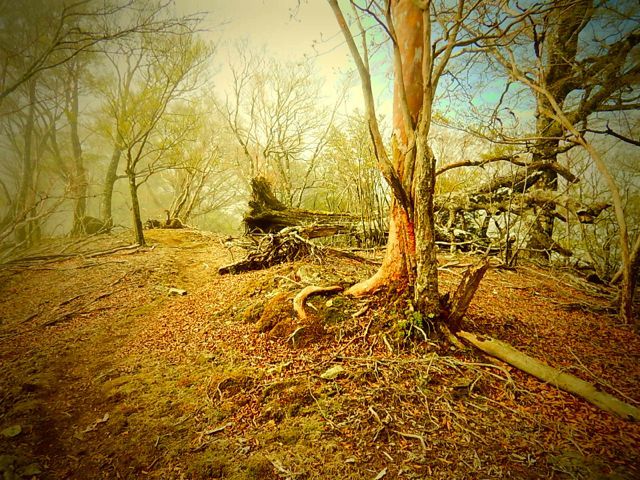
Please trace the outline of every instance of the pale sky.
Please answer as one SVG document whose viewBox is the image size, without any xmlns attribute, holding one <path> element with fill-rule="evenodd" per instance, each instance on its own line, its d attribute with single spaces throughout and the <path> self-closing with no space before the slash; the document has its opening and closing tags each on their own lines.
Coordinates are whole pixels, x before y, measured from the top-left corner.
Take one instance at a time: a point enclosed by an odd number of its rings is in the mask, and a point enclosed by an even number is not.
<svg viewBox="0 0 640 480">
<path fill-rule="evenodd" d="M 303 1 L 298 10 L 298 0 L 175 0 L 177 8 L 185 12 L 205 11 L 209 12 L 205 28 L 213 29 L 212 38 L 220 37 L 226 41 L 247 38 L 256 45 L 266 45 L 275 55 L 288 60 L 295 60 L 305 55 L 315 56 L 317 52 L 313 48 L 314 41 L 319 42 L 330 37 L 330 42 L 321 44 L 319 50 L 324 53 L 339 45 L 343 46 L 319 57 L 321 62 L 330 66 L 334 64 L 344 64 L 348 59 L 348 51 L 345 47 L 332 11 L 325 0 L 315 0 Z M 295 10 L 298 14 L 291 18 Z"/>
<path fill-rule="evenodd" d="M 354 72 L 354 67 L 348 50 L 331 9 L 326 0 L 301 0 L 298 8 L 298 0 L 174 0 L 178 13 L 209 12 L 204 27 L 211 30 L 206 36 L 212 40 L 221 40 L 217 61 L 222 68 L 216 79 L 223 83 L 225 78 L 224 65 L 228 55 L 225 44 L 231 44 L 235 41 L 246 39 L 257 48 L 266 47 L 269 54 L 285 61 L 294 61 L 308 57 L 312 58 L 319 74 L 325 80 L 324 91 L 326 99 L 330 104 L 336 93 L 336 87 L 342 73 L 349 71 Z M 355 107 L 364 110 L 359 80 L 355 74 L 345 110 L 351 112 Z M 390 101 L 383 100 L 383 114 L 390 115 Z"/>
</svg>

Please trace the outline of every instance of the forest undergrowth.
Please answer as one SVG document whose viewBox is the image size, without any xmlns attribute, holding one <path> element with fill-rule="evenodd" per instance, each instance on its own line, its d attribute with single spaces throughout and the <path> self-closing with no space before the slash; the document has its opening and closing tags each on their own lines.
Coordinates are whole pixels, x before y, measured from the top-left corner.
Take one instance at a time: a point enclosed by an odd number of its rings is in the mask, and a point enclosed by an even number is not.
<svg viewBox="0 0 640 480">
<path fill-rule="evenodd" d="M 393 327 L 412 314 L 403 298 L 386 291 L 360 300 L 337 295 L 312 297 L 307 304 L 308 321 L 302 326 L 295 319 L 291 299 L 303 286 L 353 282 L 370 274 L 375 265 L 347 258 L 326 256 L 320 261 L 300 261 L 237 275 L 218 275 L 217 269 L 243 255 L 217 236 L 192 230 L 152 230 L 147 233 L 149 248 L 128 248 L 115 237 L 99 236 L 84 245 L 81 254 L 47 255 L 0 266 L 0 470 L 5 480 L 26 478 L 289 479 L 498 479 L 640 479 L 640 425 L 616 417 L 471 348 L 459 349 L 432 339 L 406 342 Z M 532 356 L 593 383 L 630 404 L 640 405 L 640 336 L 603 311 L 613 292 L 605 287 L 587 283 L 570 273 L 523 264 L 512 270 L 492 267 L 485 277 L 464 321 L 464 329 L 504 340 Z M 441 254 L 439 278 L 444 290 L 453 290 L 472 257 Z"/>
</svg>

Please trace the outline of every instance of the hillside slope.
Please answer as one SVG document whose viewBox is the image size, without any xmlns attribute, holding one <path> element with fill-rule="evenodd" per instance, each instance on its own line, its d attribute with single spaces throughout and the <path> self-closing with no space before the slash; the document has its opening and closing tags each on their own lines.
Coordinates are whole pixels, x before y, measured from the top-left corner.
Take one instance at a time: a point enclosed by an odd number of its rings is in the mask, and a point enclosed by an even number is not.
<svg viewBox="0 0 640 480">
<path fill-rule="evenodd" d="M 218 276 L 217 268 L 241 256 L 239 249 L 227 248 L 220 238 L 195 231 L 149 230 L 150 249 L 123 249 L 109 254 L 40 259 L 0 267 L 0 471 L 8 478 L 102 478 L 367 479 L 591 478 L 640 479 L 640 425 L 625 422 L 472 349 L 455 350 L 431 340 L 400 346 L 390 326 L 408 315 L 406 304 L 385 292 L 372 298 L 314 297 L 309 301 L 311 321 L 301 330 L 292 317 L 290 298 L 307 283 L 329 284 L 338 281 L 354 281 L 371 273 L 373 265 L 343 258 L 324 257 L 322 263 L 300 262 L 233 276 Z M 611 316 L 598 312 L 610 292 L 579 281 L 570 275 L 522 265 L 515 270 L 490 269 L 470 309 L 464 328 L 503 339 L 533 356 L 572 373 L 633 404 L 640 403 L 640 337 Z M 470 258 L 441 257 L 441 281 L 444 289 L 453 289 Z"/>
</svg>

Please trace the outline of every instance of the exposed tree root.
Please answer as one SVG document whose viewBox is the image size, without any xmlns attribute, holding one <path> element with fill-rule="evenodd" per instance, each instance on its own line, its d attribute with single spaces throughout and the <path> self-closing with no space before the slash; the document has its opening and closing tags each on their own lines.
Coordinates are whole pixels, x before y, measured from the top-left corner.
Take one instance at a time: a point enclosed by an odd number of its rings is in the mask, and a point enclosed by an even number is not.
<svg viewBox="0 0 640 480">
<path fill-rule="evenodd" d="M 438 327 L 443 336 L 448 340 L 451 345 L 460 350 L 462 350 L 465 348 L 464 346 L 451 331 L 446 324 L 442 322 L 438 324 Z"/>
<path fill-rule="evenodd" d="M 335 286 L 322 287 L 318 286 L 308 286 L 302 289 L 293 299 L 293 307 L 299 319 L 303 321 L 306 320 L 307 316 L 304 306 L 306 299 L 312 295 L 323 293 L 330 293 L 342 291 L 343 287 L 337 285 Z"/>
<path fill-rule="evenodd" d="M 284 229 L 276 234 L 271 234 L 263 236 L 257 246 L 243 259 L 232 264 L 220 267 L 217 271 L 221 274 L 236 273 L 267 268 L 277 264 L 297 260 L 304 257 L 320 255 L 320 249 L 307 239 L 303 238 L 300 227 L 290 227 Z"/>
<path fill-rule="evenodd" d="M 385 279 L 384 272 L 380 268 L 374 275 L 365 280 L 359 282 L 353 285 L 346 290 L 344 294 L 356 297 L 362 297 L 367 295 L 372 294 L 379 289 L 385 284 Z"/>
<path fill-rule="evenodd" d="M 314 257 L 319 258 L 328 253 L 340 257 L 344 257 L 364 263 L 377 265 L 377 262 L 340 249 L 317 245 L 309 240 L 327 235 L 324 234 L 332 227 L 308 226 L 288 227 L 277 233 L 251 237 L 252 239 L 261 238 L 257 244 L 243 245 L 243 249 L 249 247 L 249 252 L 245 258 L 231 264 L 220 267 L 217 271 L 221 274 L 237 273 L 268 268 L 277 264 L 294 261 L 306 257 Z"/>
<path fill-rule="evenodd" d="M 597 386 L 583 380 L 570 374 L 563 372 L 533 358 L 519 351 L 507 343 L 489 337 L 479 336 L 471 332 L 459 331 L 458 335 L 479 349 L 535 377 L 556 387 L 581 397 L 596 406 L 623 419 L 633 421 L 640 421 L 640 409 L 622 401 L 613 396 L 599 390 Z"/>
<path fill-rule="evenodd" d="M 92 311 L 105 309 L 111 307 L 105 307 L 94 309 L 84 310 L 90 305 L 115 293 L 115 291 L 108 291 L 110 292 L 105 292 L 98 295 L 84 304 L 72 310 L 54 318 L 52 318 L 42 323 L 41 327 L 50 327 L 69 320 L 77 315 L 82 315 L 93 312 Z M 81 294 L 59 303 L 58 308 L 59 308 L 82 296 Z"/>
<path fill-rule="evenodd" d="M 393 286 L 401 282 L 404 277 L 406 282 L 406 272 L 401 264 L 390 259 L 390 256 L 387 252 L 382 264 L 372 276 L 353 285 L 346 290 L 344 294 L 356 297 L 361 297 L 373 294 L 382 288 Z"/>
</svg>

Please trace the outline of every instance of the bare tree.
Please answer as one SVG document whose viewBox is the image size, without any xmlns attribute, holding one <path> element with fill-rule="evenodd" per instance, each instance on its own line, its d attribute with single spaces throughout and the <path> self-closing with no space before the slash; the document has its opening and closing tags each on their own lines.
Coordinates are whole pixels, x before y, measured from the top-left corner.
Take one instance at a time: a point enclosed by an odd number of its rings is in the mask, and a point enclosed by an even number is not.
<svg viewBox="0 0 640 480">
<path fill-rule="evenodd" d="M 215 117 L 208 109 L 212 99 L 208 96 L 195 103 L 203 105 L 193 113 L 198 117 L 189 132 L 189 140 L 182 143 L 181 148 L 169 153 L 177 158 L 171 161 L 177 166 L 162 173 L 163 183 L 169 187 L 171 197 L 162 199 L 164 206 L 169 205 L 169 218 L 178 218 L 185 223 L 216 212 L 227 206 L 239 196 L 238 173 L 231 159 L 227 158 L 224 142 L 222 125 L 224 121 Z"/>
<path fill-rule="evenodd" d="M 125 165 L 125 174 L 128 181 L 132 207 L 132 218 L 136 242 L 141 245 L 145 243 L 140 212 L 138 192 L 139 186 L 157 172 L 172 166 L 167 160 L 166 153 L 185 139 L 192 126 L 193 120 L 172 108 L 179 100 L 184 99 L 198 86 L 199 76 L 211 50 L 191 35 L 182 35 L 176 38 L 144 37 L 145 60 L 141 63 L 139 83 L 131 94 L 124 111 L 124 117 L 117 119 L 117 138 L 121 139 Z"/>
<path fill-rule="evenodd" d="M 251 51 L 245 43 L 237 46 L 235 55 L 236 61 L 229 63 L 232 76 L 231 91 L 227 92 L 225 100 L 220 102 L 218 107 L 243 152 L 247 184 L 253 177 L 266 176 L 273 179 L 274 190 L 284 203 L 290 206 L 300 206 L 322 150 L 326 145 L 329 129 L 332 124 L 338 107 L 343 102 L 340 95 L 332 110 L 320 107 L 320 84 L 313 73 L 313 67 L 309 62 L 283 63 Z"/>
<path fill-rule="evenodd" d="M 13 229 L 18 242 L 26 245 L 36 236 L 47 217 L 41 213 L 49 210 L 52 199 L 64 195 L 68 201 L 55 203 L 59 207 L 73 201 L 73 231 L 84 231 L 91 173 L 85 165 L 85 142 L 81 103 L 88 61 L 100 56 L 117 41 L 123 42 L 136 36 L 158 34 L 181 36 L 186 24 L 196 28 L 200 15 L 181 17 L 172 16 L 167 2 L 114 0 L 82 0 L 72 3 L 55 0 L 49 2 L 36 0 L 22 3 L 2 2 L 0 12 L 4 20 L 0 40 L 0 113 L 5 131 L 19 160 L 20 170 L 2 172 L 1 183 L 11 201 L 11 209 L 3 213 L 2 228 Z"/>
<path fill-rule="evenodd" d="M 28 106 L 24 125 L 23 136 L 22 157 L 19 188 L 13 210 L 13 217 L 16 224 L 16 240 L 19 244 L 26 242 L 31 243 L 32 237 L 38 230 L 37 220 L 30 221 L 29 217 L 33 216 L 33 211 L 36 201 L 35 178 L 37 174 L 37 160 L 35 152 L 35 135 L 34 131 L 36 127 L 37 82 L 34 77 L 27 84 L 28 98 L 27 96 Z"/>
<path fill-rule="evenodd" d="M 64 64 L 84 52 L 92 50 L 99 44 L 128 36 L 134 33 L 148 33 L 168 30 L 177 25 L 197 19 L 198 15 L 181 18 L 167 18 L 164 14 L 167 3 L 153 5 L 152 1 L 118 0 L 109 1 L 87 0 L 68 2 L 60 0 L 32 0 L 23 3 L 1 2 L 0 11 L 5 20 L 0 38 L 0 103 L 22 85 L 38 74 Z"/>
<path fill-rule="evenodd" d="M 377 245 L 384 242 L 387 229 L 389 198 L 387 186 L 377 167 L 374 149 L 366 122 L 361 114 L 348 116 L 344 121 L 332 127 L 327 146 L 316 175 L 320 177 L 313 194 L 309 196 L 310 208 L 349 213 L 359 216 L 362 238 L 358 238 L 359 243 L 364 242 L 365 246 Z"/>
<path fill-rule="evenodd" d="M 536 101 L 538 154 L 545 158 L 556 157 L 560 140 L 581 146 L 587 151 L 609 188 L 619 230 L 619 243 L 623 267 L 620 317 L 629 323 L 633 319 L 632 302 L 636 275 L 633 270 L 634 263 L 630 250 L 630 242 L 621 193 L 614 177 L 599 151 L 585 133 L 590 122 L 602 115 L 640 108 L 637 86 L 640 70 L 638 51 L 640 40 L 640 29 L 637 22 L 630 20 L 638 16 L 638 5 L 631 2 L 605 2 L 596 6 L 589 0 L 571 1 L 559 0 L 554 2 L 544 11 L 527 11 L 519 16 L 521 25 L 527 27 L 503 32 L 499 41 L 485 44 L 492 56 L 508 73 L 510 77 L 529 88 Z M 535 58 L 530 62 L 521 62 L 518 47 L 524 40 L 535 49 Z M 602 39 L 592 33 L 598 27 L 608 33 Z M 551 176 L 545 187 L 552 188 L 555 180 Z"/>
</svg>

